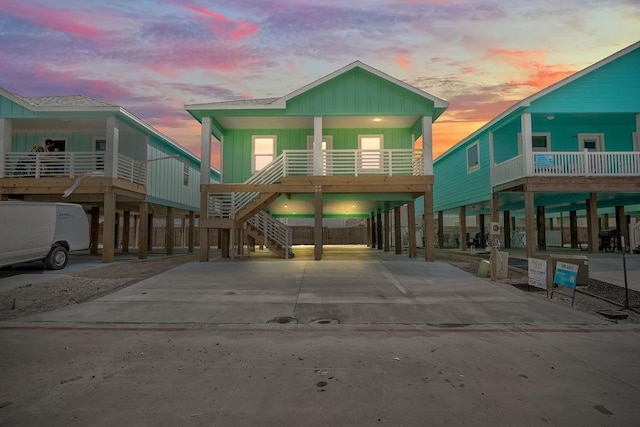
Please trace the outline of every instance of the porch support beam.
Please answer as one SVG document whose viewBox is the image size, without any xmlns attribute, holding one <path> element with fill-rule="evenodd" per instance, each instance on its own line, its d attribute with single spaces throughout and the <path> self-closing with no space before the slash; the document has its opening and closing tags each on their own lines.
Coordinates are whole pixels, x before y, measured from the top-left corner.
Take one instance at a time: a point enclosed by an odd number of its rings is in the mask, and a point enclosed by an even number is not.
<svg viewBox="0 0 640 427">
<path fill-rule="evenodd" d="M 377 240 L 378 236 L 376 234 L 376 219 L 375 214 L 373 211 L 371 214 L 371 249 L 375 249 L 377 245 Z"/>
<path fill-rule="evenodd" d="M 194 252 L 195 244 L 195 212 L 193 211 L 189 211 L 188 218 L 188 253 L 192 253 Z"/>
<path fill-rule="evenodd" d="M 545 206 L 537 206 L 536 209 L 537 214 L 536 217 L 537 240 L 538 250 L 541 251 L 546 251 L 546 242 L 545 211 Z"/>
<path fill-rule="evenodd" d="M 210 235 L 208 226 L 202 222 L 208 219 L 208 193 L 205 191 L 201 191 L 200 196 L 200 211 L 199 234 L 199 262 L 207 262 L 209 259 L 209 254 L 210 246 L 209 237 Z M 220 229 L 219 232 L 223 232 Z"/>
<path fill-rule="evenodd" d="M 571 209 L 570 214 L 570 242 L 571 248 L 577 249 L 579 244 L 578 236 L 577 215 L 577 211 Z"/>
<path fill-rule="evenodd" d="M 459 245 L 461 251 L 467 251 L 467 240 L 466 217 L 466 206 L 459 206 Z"/>
<path fill-rule="evenodd" d="M 367 233 L 367 247 L 372 247 L 372 236 L 371 221 L 371 217 L 367 217 L 366 221 Z"/>
<path fill-rule="evenodd" d="M 376 233 L 378 238 L 377 241 L 377 249 L 382 251 L 383 247 L 383 238 L 384 240 L 383 231 L 382 215 L 381 213 L 377 213 L 376 218 Z"/>
<path fill-rule="evenodd" d="M 116 195 L 111 191 L 107 191 L 104 195 L 103 240 L 103 247 L 102 262 L 107 263 L 113 262 L 114 258 L 115 243 L 114 241 L 113 230 L 115 229 L 116 201 Z"/>
<path fill-rule="evenodd" d="M 108 117 L 106 123 L 106 140 L 105 163 L 105 177 L 115 178 L 117 177 L 119 145 L 119 125 L 118 120 L 114 117 Z"/>
<path fill-rule="evenodd" d="M 206 185 L 210 183 L 211 146 L 211 139 L 212 123 L 210 117 L 203 117 L 201 127 L 201 153 L 200 176 L 200 185 Z"/>
<path fill-rule="evenodd" d="M 175 243 L 174 215 L 174 211 L 173 207 L 166 207 L 165 233 L 165 251 L 166 255 L 173 255 Z"/>
<path fill-rule="evenodd" d="M 599 233 L 597 213 L 597 193 L 590 193 L 590 198 L 586 200 L 587 218 L 588 246 L 588 253 L 598 253 L 599 249 Z"/>
<path fill-rule="evenodd" d="M 317 186 L 314 195 L 314 259 L 317 261 L 321 260 L 323 251 L 323 203 L 322 186 Z"/>
<path fill-rule="evenodd" d="M 401 223 L 401 215 L 400 206 L 396 206 L 394 209 L 394 238 L 395 254 L 402 254 L 402 246 Z"/>
<path fill-rule="evenodd" d="M 432 130 L 432 116 L 423 116 L 422 121 L 422 128 L 423 150 L 423 157 L 424 175 L 433 175 L 433 153 Z"/>
<path fill-rule="evenodd" d="M 438 211 L 438 246 L 441 250 L 444 246 L 444 212 L 442 211 Z"/>
<path fill-rule="evenodd" d="M 100 210 L 100 206 L 92 206 L 91 209 L 90 237 L 90 255 L 98 255 L 99 235 L 99 228 Z"/>
<path fill-rule="evenodd" d="M 390 215 L 390 211 L 387 209 L 385 209 L 384 214 L 384 251 L 389 253 L 391 245 L 390 238 L 391 234 Z"/>
<path fill-rule="evenodd" d="M 511 248 L 511 219 L 509 210 L 505 210 L 503 213 L 503 248 Z"/>
<path fill-rule="evenodd" d="M 154 226 L 154 216 L 153 212 L 149 212 L 146 219 L 147 223 L 147 243 L 146 241 L 147 250 L 150 251 L 153 249 Z"/>
<path fill-rule="evenodd" d="M 143 201 L 139 203 L 138 240 L 138 259 L 147 259 L 147 250 L 148 228 L 148 224 L 147 220 L 148 216 L 148 203 Z"/>
<path fill-rule="evenodd" d="M 5 176 L 5 154 L 11 152 L 12 136 L 12 123 L 11 119 L 2 118 L 0 121 L 0 178 Z"/>
<path fill-rule="evenodd" d="M 407 202 L 408 229 L 409 235 L 408 234 L 409 244 L 409 258 L 413 258 L 417 257 L 416 232 L 415 207 L 415 200 L 411 200 Z"/>
<path fill-rule="evenodd" d="M 122 244 L 122 253 L 129 253 L 130 227 L 130 211 L 126 209 L 123 213 L 123 221 Z"/>
<path fill-rule="evenodd" d="M 323 119 L 320 115 L 320 117 L 314 117 L 314 126 L 313 149 L 313 176 L 322 176 L 323 174 L 322 142 L 323 129 L 322 126 Z"/>
<path fill-rule="evenodd" d="M 525 225 L 526 247 L 526 253 L 528 258 L 534 257 L 536 243 L 534 238 L 535 234 L 534 211 L 535 213 L 534 194 L 532 191 L 525 191 L 524 194 L 525 216 Z"/>
<path fill-rule="evenodd" d="M 615 206 L 616 224 L 616 228 L 618 231 L 617 244 L 618 248 L 622 251 L 626 251 L 626 245 L 630 244 L 629 239 L 628 228 L 625 213 L 624 206 Z M 625 243 L 625 247 L 622 246 L 621 237 L 624 237 Z"/>
<path fill-rule="evenodd" d="M 531 176 L 533 173 L 533 165 L 532 136 L 532 132 L 531 113 L 523 113 L 521 116 L 521 134 L 523 149 L 522 151 L 525 164 L 525 168 L 526 176 Z"/>
<path fill-rule="evenodd" d="M 424 240 L 425 261 L 430 262 L 435 262 L 435 247 L 434 242 L 435 238 L 433 225 L 434 221 L 433 214 L 433 195 L 431 186 L 429 186 L 428 190 L 424 192 L 423 198 L 424 202 L 423 228 Z"/>
</svg>

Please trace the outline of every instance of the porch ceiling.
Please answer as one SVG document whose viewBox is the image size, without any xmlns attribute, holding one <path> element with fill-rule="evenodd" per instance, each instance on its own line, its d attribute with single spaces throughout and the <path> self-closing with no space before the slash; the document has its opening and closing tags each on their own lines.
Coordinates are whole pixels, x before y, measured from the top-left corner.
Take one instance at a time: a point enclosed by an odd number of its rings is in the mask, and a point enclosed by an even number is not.
<svg viewBox="0 0 640 427">
<path fill-rule="evenodd" d="M 287 116 L 263 117 L 215 117 L 226 129 L 288 129 L 313 128 L 313 116 Z M 397 116 L 371 115 L 369 116 L 323 116 L 323 128 L 409 128 L 419 119 L 419 115 Z"/>
</svg>

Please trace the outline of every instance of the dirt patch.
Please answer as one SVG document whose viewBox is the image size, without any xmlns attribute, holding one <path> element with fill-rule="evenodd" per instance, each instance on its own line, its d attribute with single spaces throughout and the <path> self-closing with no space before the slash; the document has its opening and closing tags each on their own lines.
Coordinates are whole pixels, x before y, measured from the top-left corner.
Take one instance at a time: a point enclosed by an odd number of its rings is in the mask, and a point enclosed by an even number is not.
<svg viewBox="0 0 640 427">
<path fill-rule="evenodd" d="M 95 299 L 159 274 L 185 263 L 197 260 L 197 255 L 191 254 L 128 262 L 121 262 L 56 278 L 33 285 L 29 284 L 0 293 L 0 320 L 8 320 L 15 319 L 29 315 L 45 312 Z"/>
</svg>

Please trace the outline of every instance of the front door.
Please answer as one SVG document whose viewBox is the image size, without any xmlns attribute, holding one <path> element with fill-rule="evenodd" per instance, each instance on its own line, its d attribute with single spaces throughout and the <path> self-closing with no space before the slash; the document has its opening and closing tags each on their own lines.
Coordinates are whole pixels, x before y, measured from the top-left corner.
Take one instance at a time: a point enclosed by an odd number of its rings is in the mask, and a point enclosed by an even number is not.
<svg viewBox="0 0 640 427">
<path fill-rule="evenodd" d="M 604 156 L 597 153 L 604 151 L 604 134 L 579 134 L 578 137 L 579 147 L 581 152 L 588 151 L 585 154 L 587 157 L 586 165 L 588 174 L 601 174 L 606 173 L 606 160 Z"/>
</svg>

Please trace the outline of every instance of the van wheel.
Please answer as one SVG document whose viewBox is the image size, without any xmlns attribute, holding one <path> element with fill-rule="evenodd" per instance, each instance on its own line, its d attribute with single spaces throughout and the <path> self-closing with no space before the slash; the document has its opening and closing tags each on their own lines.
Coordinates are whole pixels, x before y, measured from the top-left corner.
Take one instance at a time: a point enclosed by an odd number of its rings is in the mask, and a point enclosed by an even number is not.
<svg viewBox="0 0 640 427">
<path fill-rule="evenodd" d="M 45 268 L 52 270 L 58 270 L 63 269 L 67 265 L 69 257 L 68 252 L 63 246 L 54 246 L 44 260 Z"/>
</svg>

